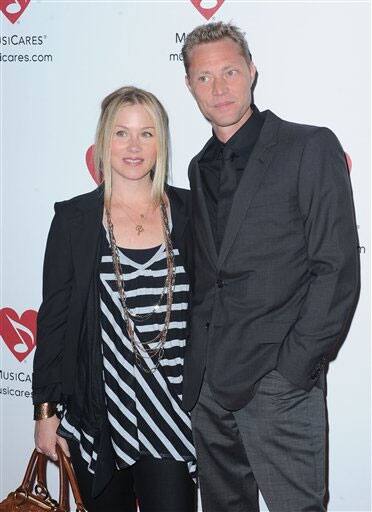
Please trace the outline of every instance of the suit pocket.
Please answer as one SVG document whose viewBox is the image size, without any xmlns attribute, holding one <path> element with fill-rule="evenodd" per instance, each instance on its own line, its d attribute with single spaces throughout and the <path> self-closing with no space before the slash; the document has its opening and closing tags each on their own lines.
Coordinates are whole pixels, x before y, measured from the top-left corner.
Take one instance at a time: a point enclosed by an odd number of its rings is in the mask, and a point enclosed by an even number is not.
<svg viewBox="0 0 372 512">
<path fill-rule="evenodd" d="M 263 377 L 260 382 L 260 391 L 279 403 L 283 401 L 289 405 L 289 400 L 293 400 L 294 406 L 308 396 L 309 392 L 298 387 L 276 370 L 272 370 Z"/>
</svg>

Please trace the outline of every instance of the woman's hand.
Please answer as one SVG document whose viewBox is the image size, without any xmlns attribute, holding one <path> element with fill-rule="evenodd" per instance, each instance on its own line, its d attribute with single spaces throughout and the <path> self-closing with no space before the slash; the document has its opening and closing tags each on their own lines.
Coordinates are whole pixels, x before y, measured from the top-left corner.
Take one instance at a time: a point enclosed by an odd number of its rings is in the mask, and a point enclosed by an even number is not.
<svg viewBox="0 0 372 512">
<path fill-rule="evenodd" d="M 40 453 L 44 454 L 56 462 L 58 458 L 56 451 L 56 444 L 57 442 L 65 454 L 69 457 L 70 455 L 67 443 L 65 439 L 57 435 L 56 431 L 59 425 L 60 421 L 56 415 L 52 416 L 52 417 L 35 421 L 35 434 L 34 434 L 36 450 Z"/>
</svg>

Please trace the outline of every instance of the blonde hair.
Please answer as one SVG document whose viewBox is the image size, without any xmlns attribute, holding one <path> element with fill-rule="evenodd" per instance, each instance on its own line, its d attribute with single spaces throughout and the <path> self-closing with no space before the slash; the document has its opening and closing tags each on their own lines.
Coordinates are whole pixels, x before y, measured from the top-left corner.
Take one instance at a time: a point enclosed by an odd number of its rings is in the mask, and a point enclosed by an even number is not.
<svg viewBox="0 0 372 512">
<path fill-rule="evenodd" d="M 186 73 L 188 75 L 190 64 L 190 54 L 193 48 L 201 44 L 219 41 L 226 38 L 229 38 L 238 44 L 242 54 L 246 60 L 248 65 L 251 63 L 252 57 L 244 33 L 236 26 L 231 23 L 226 23 L 219 21 L 198 26 L 191 32 L 187 36 L 184 44 L 182 48 L 182 53 L 183 61 Z"/>
<path fill-rule="evenodd" d="M 169 162 L 169 123 L 167 114 L 163 106 L 160 102 L 152 93 L 133 86 L 126 86 L 118 89 L 110 94 L 102 101 L 101 108 L 101 114 L 98 123 L 96 133 L 94 155 L 94 161 L 95 167 L 100 176 L 103 180 L 104 188 L 104 203 L 106 208 L 110 208 L 110 203 L 112 191 L 111 148 L 111 142 L 116 118 L 118 112 L 122 107 L 130 105 L 142 105 L 151 116 L 153 118 L 157 140 L 157 156 L 155 166 L 151 173 L 152 179 L 152 188 L 151 193 L 155 204 L 159 204 L 164 194 L 164 189 L 168 174 Z"/>
</svg>

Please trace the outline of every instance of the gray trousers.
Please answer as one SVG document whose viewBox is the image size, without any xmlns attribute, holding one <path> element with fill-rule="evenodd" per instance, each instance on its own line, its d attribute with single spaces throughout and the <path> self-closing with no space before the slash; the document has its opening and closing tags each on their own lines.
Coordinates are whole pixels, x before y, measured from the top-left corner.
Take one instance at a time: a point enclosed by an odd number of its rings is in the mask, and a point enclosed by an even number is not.
<svg viewBox="0 0 372 512">
<path fill-rule="evenodd" d="M 193 435 L 197 454 L 203 512 L 255 512 L 259 511 L 258 488 L 271 512 L 324 512 L 325 476 L 325 454 L 326 420 L 324 391 L 316 386 L 309 392 L 296 388 L 277 371 L 273 370 L 262 378 L 251 401 L 242 409 L 232 412 L 224 409 L 215 401 L 205 377 L 198 402 L 192 412 Z"/>
</svg>

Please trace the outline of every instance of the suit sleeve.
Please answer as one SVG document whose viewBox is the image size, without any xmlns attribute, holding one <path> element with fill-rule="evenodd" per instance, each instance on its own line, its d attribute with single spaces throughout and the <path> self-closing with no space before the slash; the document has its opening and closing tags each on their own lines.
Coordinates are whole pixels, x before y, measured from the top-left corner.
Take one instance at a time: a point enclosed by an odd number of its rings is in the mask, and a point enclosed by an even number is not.
<svg viewBox="0 0 372 512">
<path fill-rule="evenodd" d="M 72 286 L 73 274 L 70 239 L 64 219 L 63 212 L 59 204 L 55 204 L 55 215 L 52 221 L 47 241 L 43 270 L 43 299 L 39 311 L 37 321 L 37 345 L 33 365 L 33 404 L 51 401 L 58 402 L 61 398 L 61 370 L 66 326 Z"/>
<path fill-rule="evenodd" d="M 299 205 L 303 220 L 308 259 L 309 285 L 298 319 L 282 344 L 277 367 L 278 371 L 299 387 L 310 390 L 315 383 L 322 369 L 333 353 L 344 340 L 351 322 L 359 296 L 360 278 L 358 240 L 351 186 L 344 153 L 335 135 L 327 128 L 319 128 L 308 140 L 303 153 L 299 172 L 298 191 Z"/>
</svg>

